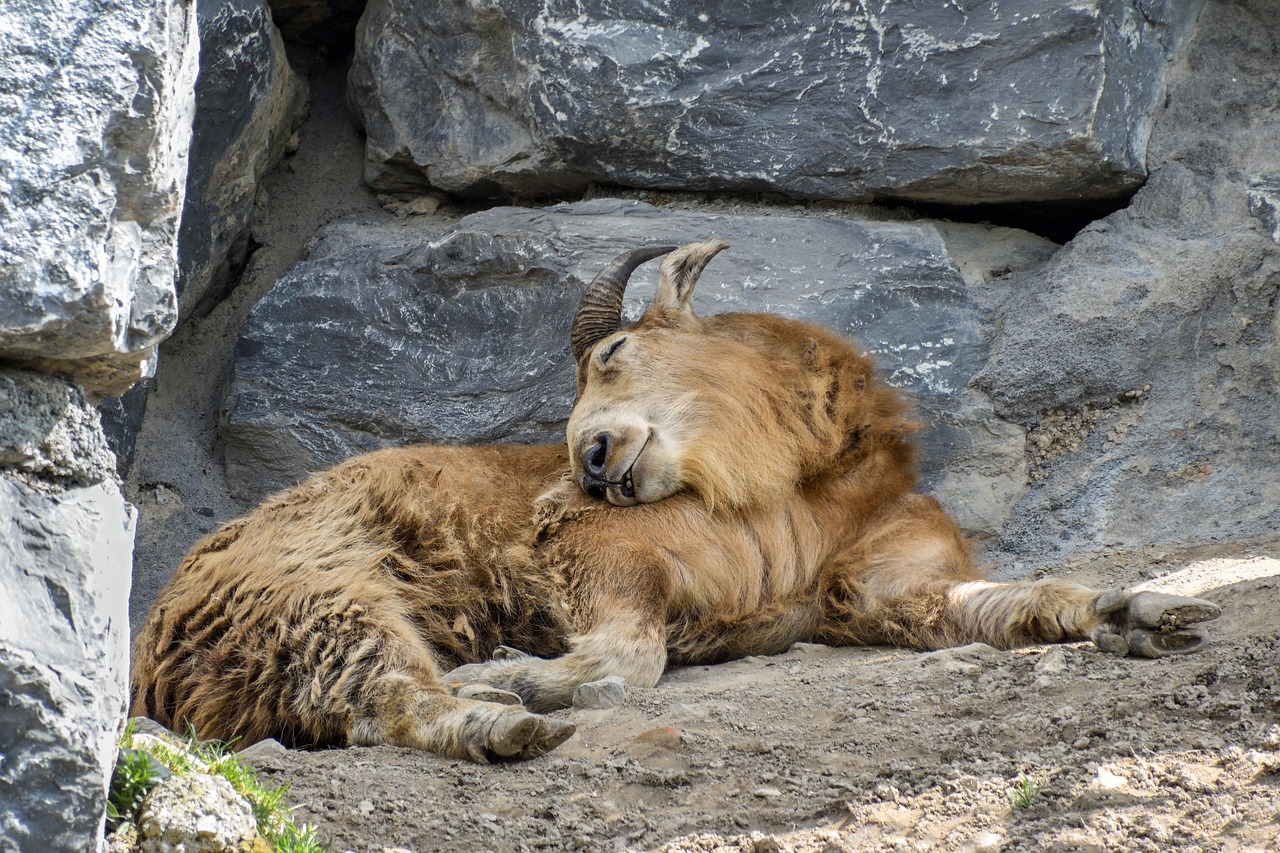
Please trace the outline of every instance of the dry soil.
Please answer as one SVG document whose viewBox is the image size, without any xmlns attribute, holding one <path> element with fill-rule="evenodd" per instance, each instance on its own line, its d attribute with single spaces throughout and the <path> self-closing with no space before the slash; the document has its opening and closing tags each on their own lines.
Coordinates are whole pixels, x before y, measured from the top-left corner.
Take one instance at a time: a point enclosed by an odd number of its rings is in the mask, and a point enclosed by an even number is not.
<svg viewBox="0 0 1280 853">
<path fill-rule="evenodd" d="M 1054 571 L 1098 586 L 1130 585 L 1205 597 L 1223 606 L 1223 616 L 1209 626 L 1213 643 L 1190 655 L 1156 661 L 1112 658 L 1083 643 L 1002 651 L 980 645 L 929 653 L 882 647 L 837 648 L 799 643 L 783 655 L 673 670 L 654 689 L 633 689 L 616 709 L 562 711 L 577 724 L 578 733 L 555 752 L 525 764 L 481 766 L 391 747 L 272 753 L 253 759 L 268 781 L 290 783 L 298 820 L 315 823 L 334 850 L 489 851 L 615 850 L 708 851 L 1259 851 L 1280 849 L 1280 541 L 1191 552 L 1099 555 Z"/>
</svg>

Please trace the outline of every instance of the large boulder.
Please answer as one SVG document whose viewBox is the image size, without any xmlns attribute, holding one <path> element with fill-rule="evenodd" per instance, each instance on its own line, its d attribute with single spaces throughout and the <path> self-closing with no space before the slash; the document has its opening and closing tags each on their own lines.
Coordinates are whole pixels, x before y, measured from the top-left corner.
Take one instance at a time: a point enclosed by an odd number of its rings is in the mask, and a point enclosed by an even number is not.
<svg viewBox="0 0 1280 853">
<path fill-rule="evenodd" d="M 128 599 L 135 515 L 113 478 L 114 464 L 94 412 L 77 386 L 60 379 L 26 371 L 1 370 L 0 375 L 0 585 L 5 591 L 0 600 L 0 757 L 0 851 L 89 851 L 101 845 L 107 788 L 127 698 Z"/>
<path fill-rule="evenodd" d="M 196 109 L 185 205 L 179 237 L 179 314 L 184 318 L 210 310 L 232 285 L 251 248 L 250 229 L 259 182 L 279 162 L 288 149 L 293 129 L 306 108 L 307 84 L 292 70 L 266 0 L 200 0 L 197 6 L 200 30 L 200 71 L 196 86 Z"/>
<path fill-rule="evenodd" d="M 958 205 L 1121 198 L 1145 179 L 1145 149 L 1153 112 L 1162 103 L 1167 60 L 1197 15 L 1201 3 L 1184 0 L 1096 0 L 1067 4 L 1046 0 L 1001 4 L 914 2 L 880 5 L 819 2 L 752 2 L 583 4 L 564 0 L 372 0 L 360 24 L 349 96 L 368 134 L 367 175 L 372 187 L 387 191 L 441 190 L 473 196 L 546 196 L 579 191 L 591 182 L 649 188 L 781 192 L 793 197 L 849 200 L 898 199 Z"/>
<path fill-rule="evenodd" d="M 0 79 L 5 81 L 0 90 L 0 357 L 72 376 L 93 393 L 105 396 L 122 392 L 152 368 L 156 344 L 171 332 L 177 316 L 174 283 L 177 232 L 184 191 L 198 53 L 193 6 L 183 0 L 103 0 L 72 7 L 50 0 L 16 0 L 0 6 Z"/>
<path fill-rule="evenodd" d="M 1276 224 L 1280 163 L 1280 110 L 1275 95 L 1280 56 L 1280 7 L 1272 3 L 1212 5 L 1169 83 L 1169 105 L 1153 129 L 1150 145 L 1151 178 L 1128 207 L 1088 227 L 1041 269 L 1011 276 L 1011 299 L 998 309 L 991 358 L 975 383 L 990 394 L 999 415 L 1028 427 L 1033 483 L 1004 530 L 1004 547 L 1046 561 L 1079 549 L 1202 542 L 1273 535 L 1280 527 L 1280 237 Z"/>
<path fill-rule="evenodd" d="M 987 348 L 982 329 L 990 271 L 1031 266 L 1056 248 L 1046 240 L 1008 229 L 848 217 L 728 215 L 661 209 L 639 202 L 605 199 L 544 209 L 500 208 L 467 217 L 443 236 L 352 226 L 331 229 L 309 260 L 295 267 L 255 308 L 241 331 L 221 432 L 229 483 L 235 496 L 251 501 L 356 452 L 407 442 L 561 442 L 575 392 L 568 329 L 585 285 L 614 254 L 638 245 L 720 236 L 735 244 L 709 268 L 694 298 L 697 312 L 773 311 L 815 322 L 855 337 L 874 353 L 888 381 L 911 390 L 924 415 L 928 481 L 971 530 L 994 533 L 1024 486 L 1023 431 L 996 419 L 982 398 L 965 387 L 986 361 Z M 635 318 L 652 294 L 655 264 L 637 271 L 624 311 Z"/>
</svg>

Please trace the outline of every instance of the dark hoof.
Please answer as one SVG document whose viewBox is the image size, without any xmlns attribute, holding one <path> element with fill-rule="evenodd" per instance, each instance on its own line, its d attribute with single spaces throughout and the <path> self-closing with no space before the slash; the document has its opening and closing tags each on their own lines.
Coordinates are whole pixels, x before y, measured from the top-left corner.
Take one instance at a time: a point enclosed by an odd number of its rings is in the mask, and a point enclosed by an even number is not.
<svg viewBox="0 0 1280 853">
<path fill-rule="evenodd" d="M 571 723 L 525 712 L 504 715 L 496 720 L 489 736 L 488 750 L 496 758 L 504 760 L 524 760 L 542 755 L 558 746 L 575 733 L 575 726 Z"/>
<path fill-rule="evenodd" d="M 1129 593 L 1122 590 L 1105 592 L 1095 603 L 1095 611 L 1108 618 L 1092 632 L 1092 639 L 1099 648 L 1110 654 L 1158 658 L 1195 651 L 1205 642 L 1202 632 L 1185 627 L 1218 618 L 1222 610 L 1215 604 L 1203 599 L 1152 592 Z"/>
</svg>

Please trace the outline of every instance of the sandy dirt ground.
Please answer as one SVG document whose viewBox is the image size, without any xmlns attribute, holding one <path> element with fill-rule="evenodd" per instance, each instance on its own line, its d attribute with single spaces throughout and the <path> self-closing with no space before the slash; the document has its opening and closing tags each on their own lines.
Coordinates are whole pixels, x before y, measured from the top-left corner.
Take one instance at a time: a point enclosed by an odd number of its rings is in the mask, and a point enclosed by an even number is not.
<svg viewBox="0 0 1280 853">
<path fill-rule="evenodd" d="M 1213 642 L 1193 654 L 1156 661 L 1112 658 L 1086 643 L 1000 651 L 982 645 L 928 653 L 881 647 L 843 648 L 798 644 L 782 655 L 671 671 L 655 689 L 629 690 L 624 704 L 613 709 L 558 711 L 577 724 L 577 734 L 552 754 L 524 764 L 480 766 L 393 747 L 267 753 L 253 760 L 268 781 L 290 784 L 298 820 L 315 823 L 335 851 L 491 851 L 585 850 L 744 851 L 1280 851 L 1280 539 L 1250 547 L 1214 547 L 1193 552 L 1104 554 L 1058 568 L 1054 573 L 1098 586 L 1129 585 L 1209 598 L 1222 606 L 1225 614 L 1209 626 Z"/>
</svg>

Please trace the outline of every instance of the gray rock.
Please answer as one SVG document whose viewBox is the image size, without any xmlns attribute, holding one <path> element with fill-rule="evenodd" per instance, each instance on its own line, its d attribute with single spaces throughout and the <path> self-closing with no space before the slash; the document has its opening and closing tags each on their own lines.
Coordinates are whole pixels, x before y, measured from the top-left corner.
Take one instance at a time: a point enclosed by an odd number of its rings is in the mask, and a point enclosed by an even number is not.
<svg viewBox="0 0 1280 853">
<path fill-rule="evenodd" d="M 1080 550 L 1159 543 L 1172 545 L 1272 535 L 1280 526 L 1280 298 L 1280 246 L 1257 223 L 1266 184 L 1247 184 L 1248 176 L 1280 174 L 1280 148 L 1262 140 L 1280 139 L 1280 113 L 1273 96 L 1280 56 L 1273 35 L 1280 30 L 1280 6 L 1258 3 L 1242 6 L 1216 4 L 1206 12 L 1169 87 L 1169 105 L 1150 137 L 1152 176 L 1128 208 L 1092 225 L 1036 272 L 1011 276 L 1009 301 L 998 310 L 990 360 L 975 383 L 990 394 L 999 415 L 1029 427 L 1035 483 L 1016 507 L 999 545 L 1043 563 Z"/>
<path fill-rule="evenodd" d="M 613 675 L 599 680 L 580 684 L 574 691 L 572 699 L 572 707 L 579 709 L 610 709 L 622 704 L 626 696 L 626 684 L 624 679 L 619 676 Z"/>
<path fill-rule="evenodd" d="M 228 780 L 220 776 L 193 773 L 173 776 L 160 782 L 143 801 L 138 817 L 139 851 L 145 853 L 234 853 L 248 849 L 257 835 L 257 825 L 250 803 L 236 791 Z"/>
<path fill-rule="evenodd" d="M 180 273 L 178 288 L 181 317 L 207 312 L 230 288 L 249 251 L 251 222 L 259 181 L 285 155 L 294 127 L 306 108 L 307 86 L 292 70 L 265 0 L 199 0 L 198 11 L 200 30 L 200 71 L 196 86 L 196 109 L 184 211 L 179 237 Z"/>
<path fill-rule="evenodd" d="M 147 400 L 156 377 L 152 377 L 136 384 L 122 395 L 105 399 L 98 404 L 97 408 L 108 444 L 116 459 L 117 470 L 122 479 L 126 476 L 134 456 L 138 436 L 145 416 Z"/>
<path fill-rule="evenodd" d="M 368 134 L 367 175 L 373 187 L 391 192 L 432 188 L 475 196 L 540 196 L 577 192 L 592 182 L 650 188 L 781 192 L 793 197 L 848 200 L 901 199 L 956 205 L 1121 198 L 1141 185 L 1151 116 L 1163 98 L 1166 61 L 1199 12 L 1200 2 L 1112 0 L 1065 4 L 1044 0 L 1006 4 L 834 4 L 812 0 L 788 3 L 752 2 L 586 4 L 538 0 L 478 3 L 461 0 L 372 0 L 360 25 L 351 75 L 351 100 Z"/>
<path fill-rule="evenodd" d="M 115 460 L 107 445 L 99 423 L 98 413 L 88 405 L 80 388 L 61 379 L 30 371 L 0 370 L 0 473 L 66 484 L 87 485 L 104 481 L 115 471 Z"/>
<path fill-rule="evenodd" d="M 1280 177 L 1274 176 L 1253 178 L 1248 184 L 1248 201 L 1250 213 L 1261 223 L 1272 240 L 1280 243 Z"/>
<path fill-rule="evenodd" d="M 1033 666 L 1033 670 L 1043 676 L 1059 674 L 1066 670 L 1068 666 L 1066 654 L 1061 646 L 1052 646 L 1043 653 L 1040 658 Z"/>
<path fill-rule="evenodd" d="M 127 606 L 135 513 L 112 480 L 47 494 L 0 475 L 0 585 L 6 592 L 0 599 L 0 757 L 0 852 L 98 850 L 102 837 L 107 785 L 116 755 L 115 743 L 127 699 Z"/>
<path fill-rule="evenodd" d="M 239 761 L 258 767 L 271 764 L 273 760 L 289 752 L 280 742 L 272 738 L 267 738 L 256 742 L 237 752 L 236 756 Z"/>
<path fill-rule="evenodd" d="M 468 217 L 439 239 L 395 247 L 376 226 L 361 247 L 347 227 L 284 278 L 256 307 L 242 329 L 221 432 L 230 487 L 237 496 L 251 501 L 356 452 L 404 442 L 560 442 L 572 403 L 574 384 L 567 332 L 585 283 L 615 254 L 635 245 L 718 236 L 735 243 L 708 271 L 694 298 L 700 314 L 732 310 L 773 311 L 816 322 L 853 336 L 874 352 L 889 382 L 910 389 L 930 427 L 925 437 L 928 480 L 971 529 L 993 533 L 1024 486 L 1023 431 L 997 421 L 979 395 L 966 391 L 968 380 L 986 361 L 982 306 L 969 292 L 986 280 L 982 272 L 1020 266 L 1043 258 L 1053 245 L 1025 233 L 975 226 L 947 226 L 946 235 L 930 222 L 895 222 L 856 218 L 731 215 L 664 210 L 636 202 L 606 199 L 541 210 L 501 208 Z M 655 264 L 638 271 L 623 312 L 634 319 L 652 296 Z M 987 256 L 970 248 L 986 244 Z"/>
<path fill-rule="evenodd" d="M 72 8 L 46 0 L 17 0 L 0 8 L 0 27 L 6 47 L 0 54 L 0 175 L 0 357 L 71 375 L 97 395 L 120 393 L 150 369 L 155 345 L 171 331 L 175 318 L 176 235 L 185 182 L 197 57 L 194 12 L 189 3 L 160 0 L 102 0 Z"/>
</svg>

